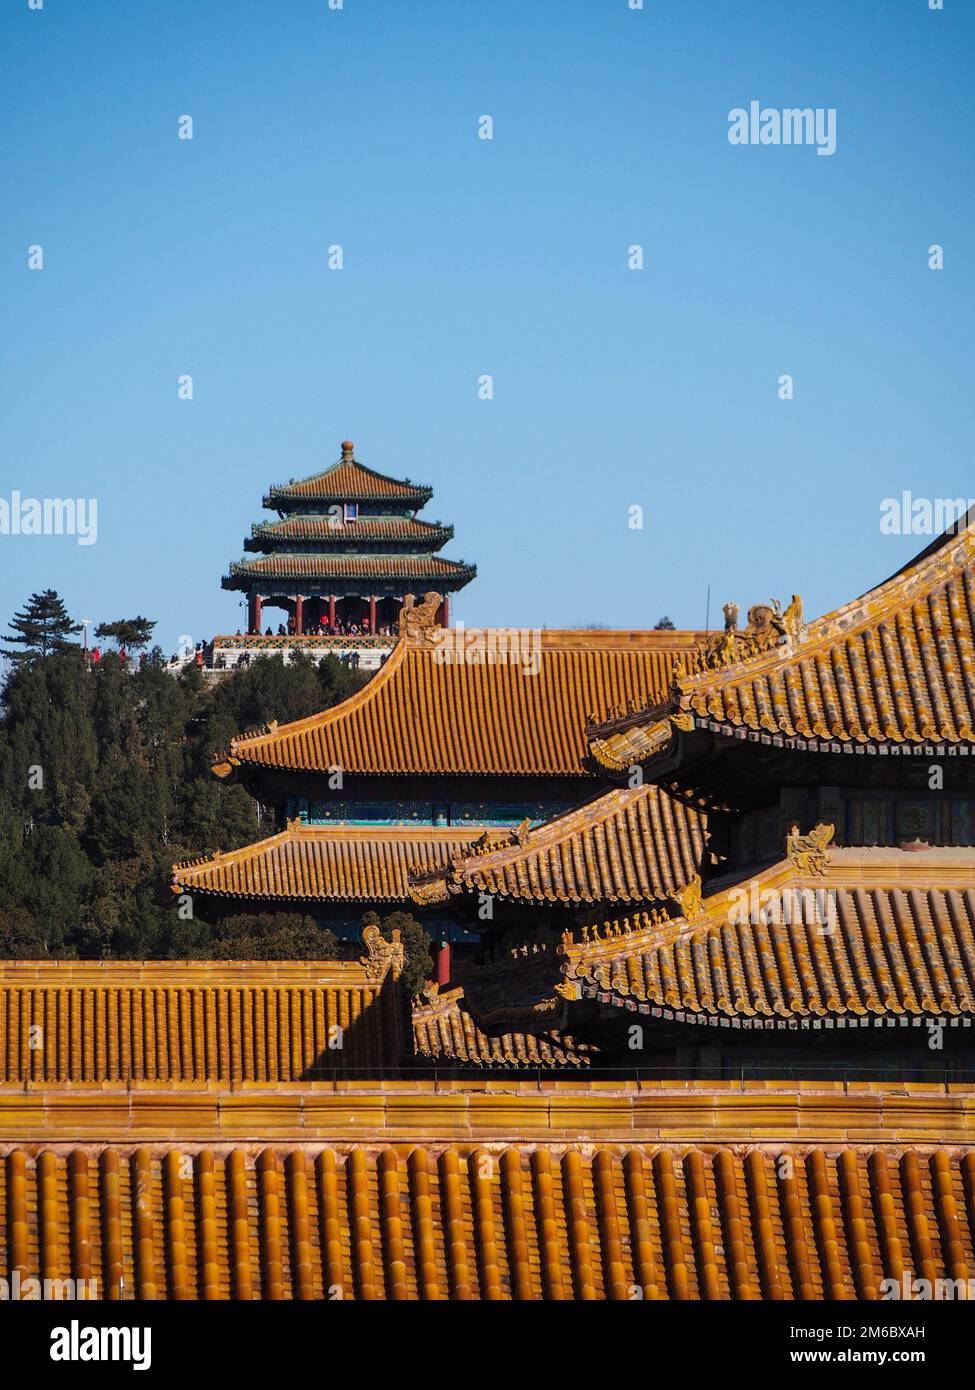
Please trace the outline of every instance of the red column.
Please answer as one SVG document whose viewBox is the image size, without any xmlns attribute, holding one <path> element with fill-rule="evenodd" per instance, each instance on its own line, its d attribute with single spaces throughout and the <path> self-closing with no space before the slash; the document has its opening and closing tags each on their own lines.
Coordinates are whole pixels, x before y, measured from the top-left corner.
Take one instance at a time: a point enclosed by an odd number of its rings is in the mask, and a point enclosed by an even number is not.
<svg viewBox="0 0 975 1390">
<path fill-rule="evenodd" d="M 262 596 L 254 593 L 251 597 L 251 620 L 250 629 L 253 634 L 260 634 L 261 630 L 262 616 Z"/>
<path fill-rule="evenodd" d="M 369 601 L 370 605 L 369 615 L 370 633 L 375 634 L 376 628 L 376 596 L 371 596 Z"/>
<path fill-rule="evenodd" d="M 300 594 L 296 596 L 295 605 L 295 635 L 299 636 L 302 635 L 303 608 L 303 598 Z"/>
<path fill-rule="evenodd" d="M 440 944 L 437 954 L 435 966 L 435 977 L 437 985 L 441 987 L 448 985 L 450 981 L 450 944 L 445 941 Z"/>
<path fill-rule="evenodd" d="M 336 600 L 335 595 L 329 595 L 329 627 L 334 628 L 336 620 Z"/>
</svg>

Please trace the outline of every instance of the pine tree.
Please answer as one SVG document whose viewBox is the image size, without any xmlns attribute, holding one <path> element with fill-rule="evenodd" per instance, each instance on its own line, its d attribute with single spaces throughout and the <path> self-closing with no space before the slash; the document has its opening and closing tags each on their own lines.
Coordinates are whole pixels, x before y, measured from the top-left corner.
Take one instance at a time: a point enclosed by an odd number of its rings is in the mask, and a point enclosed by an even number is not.
<svg viewBox="0 0 975 1390">
<path fill-rule="evenodd" d="M 210 771 L 212 756 L 248 721 L 307 716 L 338 698 L 355 675 L 340 667 L 320 671 L 307 660 L 284 667 L 279 657 L 262 660 L 211 688 L 194 665 L 176 678 L 153 656 L 131 674 L 115 657 L 88 668 L 77 644 L 46 625 L 66 616 L 49 605 L 58 595 L 39 595 L 17 619 L 18 641 L 35 659 L 16 661 L 0 683 L 0 957 L 145 959 L 191 957 L 305 959 L 332 957 L 340 949 L 332 933 L 301 914 L 265 914 L 207 922 L 203 902 L 197 919 L 184 922 L 172 911 L 171 866 L 206 849 L 234 849 L 274 831 L 244 787 L 219 785 Z"/>
<path fill-rule="evenodd" d="M 156 625 L 155 620 L 148 620 L 140 615 L 132 619 L 125 619 L 100 624 L 95 631 L 96 638 L 114 640 L 119 648 L 139 650 L 147 646 Z"/>
<path fill-rule="evenodd" d="M 3 640 L 19 645 L 24 650 L 4 650 L 3 654 L 15 661 L 28 661 L 63 651 L 72 645 L 67 638 L 81 631 L 81 626 L 72 622 L 59 595 L 51 588 L 39 594 L 33 594 L 21 613 L 17 613 L 11 621 L 12 631 Z"/>
</svg>

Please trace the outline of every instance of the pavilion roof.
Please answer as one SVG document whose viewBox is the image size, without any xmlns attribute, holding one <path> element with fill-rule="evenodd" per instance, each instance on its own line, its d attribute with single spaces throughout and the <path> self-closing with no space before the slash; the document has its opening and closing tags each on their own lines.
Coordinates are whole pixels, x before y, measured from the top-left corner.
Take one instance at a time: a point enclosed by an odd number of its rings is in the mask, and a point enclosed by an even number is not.
<svg viewBox="0 0 975 1390">
<path fill-rule="evenodd" d="M 413 484 L 410 480 L 398 480 L 368 468 L 353 458 L 344 449 L 342 458 L 327 468 L 304 479 L 271 486 L 263 502 L 264 507 L 274 508 L 292 503 L 363 501 L 379 500 L 420 507 L 432 498 L 433 490 L 429 486 Z"/>
<path fill-rule="evenodd" d="M 686 900 L 685 915 L 673 917 L 655 910 L 637 913 L 583 932 L 582 940 L 565 938 L 565 985 L 558 991 L 568 999 L 589 999 L 688 1023 L 728 1022 L 747 1027 L 821 1026 L 822 1019 L 843 1026 L 970 1019 L 975 1010 L 975 851 L 966 849 L 927 850 L 923 855 L 900 850 L 834 849 L 816 868 L 791 855 L 744 883 L 712 883 L 707 899 Z"/>
<path fill-rule="evenodd" d="M 459 827 L 411 826 L 305 825 L 296 820 L 276 835 L 237 850 L 223 852 L 211 857 L 173 866 L 172 891 L 221 897 L 272 901 L 345 902 L 404 902 L 409 900 L 408 876 L 411 871 L 431 871 L 446 864 L 449 855 L 466 849 L 481 831 Z M 487 831 L 488 837 L 502 838 L 504 831 Z"/>
<path fill-rule="evenodd" d="M 640 713 L 597 724 L 588 731 L 593 762 L 613 772 L 671 755 L 680 733 L 696 729 L 790 747 L 838 751 L 890 750 L 950 747 L 966 752 L 975 739 L 975 526 L 971 519 L 958 533 L 947 534 L 896 575 L 858 599 L 807 625 L 802 622 L 801 600 L 795 599 L 782 618 L 779 643 L 742 660 L 736 659 L 735 633 L 725 639 L 725 665 L 719 648 L 712 656 L 719 664 L 677 676 L 672 692 Z"/>
<path fill-rule="evenodd" d="M 361 516 L 353 521 L 346 521 L 340 516 L 293 515 L 280 520 L 258 523 L 252 527 L 252 536 L 244 541 L 244 550 L 253 551 L 268 550 L 292 542 L 308 543 L 313 542 L 343 548 L 352 543 L 391 542 L 416 545 L 425 550 L 437 549 L 453 537 L 455 528 L 404 516 Z"/>
<path fill-rule="evenodd" d="M 348 774 L 442 774 L 554 776 L 590 776 L 583 765 L 585 722 L 619 704 L 642 705 L 664 695 L 679 656 L 692 650 L 700 637 L 695 632 L 469 629 L 464 638 L 484 638 L 485 659 L 469 662 L 444 652 L 436 641 L 400 640 L 380 671 L 358 692 L 340 704 L 308 718 L 236 737 L 213 771 L 226 777 L 236 766 L 319 771 L 338 765 Z M 512 633 L 529 661 L 486 657 L 512 649 Z"/>
<path fill-rule="evenodd" d="M 337 581 L 367 579 L 381 579 L 401 581 L 419 585 L 425 583 L 457 587 L 470 581 L 476 575 L 476 566 L 450 560 L 435 554 L 414 555 L 398 553 L 386 555 L 363 554 L 295 553 L 277 553 L 231 564 L 229 574 L 222 582 L 223 588 L 239 588 L 256 579 L 280 579 L 306 581 Z"/>
<path fill-rule="evenodd" d="M 501 843 L 486 841 L 453 855 L 442 870 L 411 875 L 410 891 L 416 902 L 426 904 L 466 893 L 485 893 L 501 900 L 535 904 L 639 903 L 669 899 L 700 871 L 706 832 L 705 816 L 649 783 L 636 788 L 617 788 L 597 796 L 574 809 L 533 828 L 524 827 Z"/>
</svg>

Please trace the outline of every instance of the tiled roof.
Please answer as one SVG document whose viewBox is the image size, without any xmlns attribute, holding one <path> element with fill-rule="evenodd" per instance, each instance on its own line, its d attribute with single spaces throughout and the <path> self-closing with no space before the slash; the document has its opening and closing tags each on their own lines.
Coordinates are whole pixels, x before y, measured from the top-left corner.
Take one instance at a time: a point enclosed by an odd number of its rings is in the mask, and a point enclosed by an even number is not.
<svg viewBox="0 0 975 1390">
<path fill-rule="evenodd" d="M 568 1003 L 557 991 L 563 967 L 559 932 L 540 928 L 531 942 L 507 949 L 497 944 L 478 960 L 461 962 L 454 985 L 441 994 L 436 985 L 427 985 L 423 1002 L 412 1002 L 414 1046 L 417 1053 L 432 1060 L 482 1068 L 586 1068 L 599 1057 L 599 1047 L 571 1036 L 567 1029 Z"/>
<path fill-rule="evenodd" d="M 318 1075 L 381 1069 L 398 1064 L 404 1047 L 399 990 L 384 982 L 391 956 L 380 951 L 373 960 L 293 962 L 56 962 L 0 961 L 0 1085 L 135 1082 L 171 1083 L 294 1082 Z"/>
<path fill-rule="evenodd" d="M 218 775 L 226 775 L 235 764 L 294 770 L 324 770 L 337 765 L 347 773 L 584 775 L 586 718 L 624 702 L 643 704 L 665 693 L 679 654 L 694 649 L 699 634 L 687 632 L 545 631 L 527 636 L 539 638 L 538 674 L 529 674 L 518 661 L 471 664 L 442 660 L 435 646 L 400 641 L 383 667 L 363 689 L 339 705 L 305 719 L 234 739 L 227 757 L 214 767 Z M 505 630 L 485 630 L 486 637 L 503 639 Z"/>
<path fill-rule="evenodd" d="M 487 844 L 453 856 L 441 875 L 410 885 L 416 901 L 447 900 L 452 893 L 487 893 L 497 898 L 528 903 L 636 903 L 669 898 L 700 870 L 706 823 L 703 816 L 651 784 L 632 789 L 615 789 L 533 829 L 525 829 L 496 847 Z"/>
<path fill-rule="evenodd" d="M 734 1018 L 739 1026 L 776 1027 L 793 1020 L 803 1027 L 828 1018 L 852 1027 L 943 1018 L 969 1021 L 975 1010 L 975 852 L 969 850 L 929 851 L 924 855 L 895 850 L 836 850 L 823 873 L 804 874 L 786 860 L 747 882 L 713 891 L 687 918 L 642 912 L 585 932 L 583 940 L 565 945 L 567 997 L 584 998 L 689 1022 Z"/>
<path fill-rule="evenodd" d="M 282 832 L 246 847 L 173 867 L 172 891 L 272 901 L 289 900 L 377 902 L 406 902 L 409 898 L 407 878 L 411 869 L 428 872 L 444 865 L 450 853 L 464 850 L 480 832 L 458 827 L 406 826 L 307 826 L 294 821 Z M 490 838 L 503 838 L 503 831 L 487 831 Z"/>
<path fill-rule="evenodd" d="M 967 1279 L 975 1261 L 972 1215 L 975 1198 L 975 1152 L 936 1144 L 908 1148 L 880 1145 L 651 1146 L 624 1145 L 471 1147 L 458 1145 L 307 1147 L 223 1145 L 186 1153 L 178 1147 L 77 1145 L 61 1151 L 8 1147 L 0 1162 L 0 1265 L 21 1279 L 93 1278 L 97 1298 L 387 1300 L 861 1299 L 882 1297 L 885 1278 Z"/>
<path fill-rule="evenodd" d="M 223 580 L 223 587 L 234 587 L 233 580 L 244 578 L 303 579 L 356 579 L 381 578 L 422 583 L 439 583 L 442 587 L 445 580 L 468 582 L 476 573 L 476 567 L 431 554 L 417 555 L 400 554 L 376 555 L 276 553 L 231 564 L 229 576 Z"/>
<path fill-rule="evenodd" d="M 599 1050 L 556 1029 L 541 1027 L 536 1031 L 500 1028 L 489 1032 L 480 1026 L 468 1008 L 463 985 L 434 996 L 429 1002 L 414 1004 L 412 1015 L 414 1051 L 432 1061 L 495 1069 L 588 1067 Z"/>
<path fill-rule="evenodd" d="M 761 655 L 679 678 L 672 697 L 638 717 L 627 717 L 590 730 L 592 757 L 614 772 L 651 759 L 671 747 L 676 728 L 687 731 L 695 727 L 752 738 L 782 738 L 786 745 L 849 751 L 868 746 L 969 746 L 975 737 L 975 526 L 971 523 L 865 596 L 815 621 Z"/>
<path fill-rule="evenodd" d="M 416 518 L 393 516 L 361 516 L 354 521 L 335 520 L 329 516 L 310 516 L 294 515 L 278 521 L 261 523 L 252 528 L 252 536 L 243 542 L 245 550 L 263 550 L 278 546 L 282 542 L 323 542 L 340 548 L 355 542 L 392 541 L 399 543 L 417 543 L 424 549 L 440 547 L 454 535 L 454 528 L 426 522 Z"/>
<path fill-rule="evenodd" d="M 263 503 L 268 508 L 283 502 L 328 502 L 385 500 L 401 502 L 421 506 L 433 496 L 430 486 L 413 484 L 406 480 L 397 480 L 368 468 L 353 459 L 344 458 L 328 468 L 303 480 L 272 486 Z"/>
</svg>

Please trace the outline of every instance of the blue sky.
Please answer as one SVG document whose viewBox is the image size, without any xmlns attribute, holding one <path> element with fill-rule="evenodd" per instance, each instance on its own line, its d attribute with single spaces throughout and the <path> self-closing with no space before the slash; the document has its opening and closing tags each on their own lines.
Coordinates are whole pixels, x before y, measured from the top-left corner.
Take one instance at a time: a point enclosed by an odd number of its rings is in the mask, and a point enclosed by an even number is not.
<svg viewBox="0 0 975 1390">
<path fill-rule="evenodd" d="M 647 0 L 641 12 L 621 0 L 351 0 L 335 12 L 322 0 L 45 0 L 42 11 L 8 0 L 0 18 L 2 141 L 0 495 L 97 497 L 98 544 L 82 547 L 71 537 L 0 537 L 0 614 L 5 620 L 33 589 L 56 586 L 78 617 L 152 616 L 163 648 L 238 626 L 238 597 L 219 588 L 269 485 L 331 464 L 348 436 L 367 465 L 435 487 L 426 515 L 457 527 L 446 554 L 478 563 L 479 575 L 454 608 L 467 623 L 650 626 L 665 612 L 680 626 L 703 625 L 709 584 L 713 624 L 723 604 L 802 594 L 811 617 L 894 572 L 927 538 L 881 534 L 880 504 L 887 495 L 973 496 L 971 384 L 975 7 L 955 0 L 933 13 L 925 0 Z M 812 147 L 735 147 L 727 141 L 729 111 L 756 99 L 766 106 L 836 107 L 837 153 L 821 158 Z M 27 270 L 27 247 L 44 246 L 44 271 Z M 644 246 L 645 270 L 626 268 L 630 244 Z M 342 244 L 346 268 L 328 271 L 327 248 Z M 944 270 L 928 269 L 929 244 L 944 245 Z M 494 141 L 476 138 L 480 115 L 494 117 Z M 194 400 L 178 400 L 177 379 L 193 375 Z M 480 375 L 494 377 L 494 400 L 477 399 Z M 182 114 L 193 115 L 194 140 L 176 138 Z M 630 506 L 644 507 L 644 529 L 628 528 Z M 784 373 L 794 377 L 794 400 L 778 399 Z"/>
</svg>

